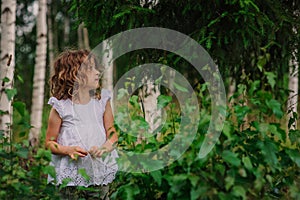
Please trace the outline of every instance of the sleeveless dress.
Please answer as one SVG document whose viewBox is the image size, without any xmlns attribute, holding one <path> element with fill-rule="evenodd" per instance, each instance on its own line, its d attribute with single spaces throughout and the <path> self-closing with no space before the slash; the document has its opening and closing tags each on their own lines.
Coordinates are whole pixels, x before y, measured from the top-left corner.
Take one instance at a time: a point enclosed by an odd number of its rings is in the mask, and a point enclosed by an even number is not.
<svg viewBox="0 0 300 200">
<path fill-rule="evenodd" d="M 101 98 L 100 100 L 92 98 L 88 104 L 75 104 L 69 99 L 63 100 L 59 100 L 54 97 L 51 97 L 48 102 L 58 113 L 62 120 L 62 123 L 57 140 L 58 144 L 66 146 L 79 146 L 87 151 L 89 151 L 92 146 L 96 146 L 101 147 L 106 141 L 106 132 L 103 123 L 103 117 L 107 101 L 111 99 L 110 91 L 102 89 L 101 94 Z M 64 180 L 68 182 L 67 186 L 83 186 L 87 187 L 91 185 L 106 185 L 112 182 L 118 169 L 116 161 L 118 155 L 116 149 L 104 156 L 97 158 L 92 157 L 89 153 L 86 157 L 80 157 L 76 160 L 71 160 L 69 156 L 58 155 L 52 154 L 52 160 L 49 164 L 55 167 L 56 175 L 56 179 L 55 184 L 58 185 L 62 184 Z M 55 179 L 49 175 L 48 178 L 48 182 L 53 182 Z"/>
</svg>

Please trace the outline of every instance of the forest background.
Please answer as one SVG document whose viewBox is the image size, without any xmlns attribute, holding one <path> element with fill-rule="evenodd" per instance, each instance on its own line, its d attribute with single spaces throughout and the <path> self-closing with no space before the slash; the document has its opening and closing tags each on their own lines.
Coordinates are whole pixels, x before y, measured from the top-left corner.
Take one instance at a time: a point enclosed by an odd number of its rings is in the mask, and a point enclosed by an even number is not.
<svg viewBox="0 0 300 200">
<path fill-rule="evenodd" d="M 217 65 L 225 85 L 227 97 L 226 119 L 219 140 L 211 152 L 204 158 L 198 158 L 199 150 L 209 126 L 211 114 L 211 99 L 205 82 L 187 61 L 173 53 L 155 49 L 145 49 L 127 53 L 116 60 L 102 83 L 104 87 L 112 88 L 122 75 L 136 66 L 151 62 L 165 64 L 175 69 L 189 81 L 197 95 L 200 110 L 199 115 L 198 129 L 193 142 L 180 158 L 169 165 L 158 170 L 141 173 L 120 172 L 111 187 L 110 196 L 114 199 L 300 199 L 300 133 L 298 128 L 298 86 L 300 7 L 298 1 L 276 0 L 257 1 L 253 0 L 212 1 L 178 0 L 112 1 L 92 0 L 88 1 L 72 0 L 53 1 L 38 0 L 2 0 L 1 9 L 1 121 L 0 199 L 56 199 L 58 194 L 56 188 L 47 184 L 46 174 L 54 174 L 54 169 L 48 165 L 52 154 L 43 148 L 43 140 L 47 126 L 47 119 L 50 108 L 46 103 L 50 95 L 48 81 L 53 63 L 53 58 L 66 48 L 83 48 L 92 49 L 105 39 L 127 30 L 143 27 L 161 27 L 175 30 L 187 35 L 199 43 L 209 54 Z M 122 148 L 137 152 L 154 151 L 167 144 L 174 138 L 181 119 L 175 97 L 164 86 L 157 90 L 155 84 L 149 94 L 145 95 L 145 88 L 141 87 L 129 100 L 132 130 L 150 129 L 152 125 L 144 110 L 148 107 L 158 107 L 165 110 L 167 117 L 164 125 L 160 130 L 161 140 L 138 141 L 119 128 L 119 143 Z M 150 96 L 159 97 L 148 105 L 140 103 Z M 8 124 L 2 122 L 11 119 Z M 12 23 L 5 23 L 12 18 Z M 185 90 L 177 85 L 178 90 Z M 12 26 L 16 29 L 6 28 Z"/>
</svg>

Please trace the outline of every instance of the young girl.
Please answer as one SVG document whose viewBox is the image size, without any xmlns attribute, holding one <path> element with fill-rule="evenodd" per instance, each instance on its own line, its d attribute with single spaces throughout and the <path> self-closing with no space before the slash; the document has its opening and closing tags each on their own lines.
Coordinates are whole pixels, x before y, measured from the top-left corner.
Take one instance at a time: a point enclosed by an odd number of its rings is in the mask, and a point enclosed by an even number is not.
<svg viewBox="0 0 300 200">
<path fill-rule="evenodd" d="M 86 50 L 67 50 L 58 57 L 54 64 L 54 74 L 50 80 L 52 97 L 50 98 L 48 103 L 52 106 L 49 116 L 48 125 L 46 136 L 45 146 L 51 150 L 52 154 L 52 160 L 50 164 L 55 167 L 56 177 L 48 177 L 49 182 L 54 182 L 57 186 L 67 182 L 67 186 L 62 193 L 63 197 L 68 199 L 85 198 L 89 199 L 93 196 L 97 196 L 103 199 L 108 199 L 108 184 L 113 181 L 118 168 L 116 163 L 117 153 L 113 146 L 118 140 L 113 123 L 114 120 L 110 103 L 110 92 L 103 89 L 100 95 L 99 88 L 99 71 L 95 68 L 99 66 L 95 57 Z M 82 190 L 76 190 L 75 186 L 82 186 L 96 188 L 96 193 Z"/>
</svg>

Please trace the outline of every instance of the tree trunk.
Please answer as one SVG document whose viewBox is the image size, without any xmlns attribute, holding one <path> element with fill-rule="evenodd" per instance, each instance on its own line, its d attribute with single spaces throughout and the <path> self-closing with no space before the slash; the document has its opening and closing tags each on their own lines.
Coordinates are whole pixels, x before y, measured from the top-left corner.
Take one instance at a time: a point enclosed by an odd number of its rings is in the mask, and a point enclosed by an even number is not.
<svg viewBox="0 0 300 200">
<path fill-rule="evenodd" d="M 288 125 L 289 125 L 289 121 L 291 120 L 295 117 L 293 117 L 294 113 L 297 113 L 298 97 L 298 72 L 299 64 L 298 64 L 296 59 L 292 60 L 291 59 L 289 70 L 289 92 L 290 90 L 287 105 L 288 117 L 287 121 Z M 294 119 L 296 121 L 293 121 L 288 127 L 289 129 L 294 130 L 297 128 L 296 119 Z M 294 55 L 297 53 L 293 52 L 293 56 Z"/>
<path fill-rule="evenodd" d="M 13 89 L 13 81 L 15 65 L 15 33 L 16 11 L 16 0 L 2 0 L 1 11 L 1 46 L 0 77 L 0 111 L 3 112 L 0 116 L 0 131 L 3 131 L 5 137 L 9 139 L 11 131 L 12 117 L 12 108 L 11 104 L 13 95 L 15 93 Z"/>
<path fill-rule="evenodd" d="M 64 46 L 68 46 L 69 45 L 70 31 L 70 19 L 68 15 L 67 11 L 68 10 L 64 11 Z"/>
<path fill-rule="evenodd" d="M 30 145 L 34 146 L 38 145 L 39 141 L 40 130 L 42 125 L 42 115 L 44 99 L 45 72 L 46 66 L 47 41 L 47 34 L 46 13 L 47 7 L 46 0 L 39 0 L 39 9 L 37 19 L 37 44 L 36 51 L 35 64 L 33 84 L 32 110 L 31 111 L 31 124 L 33 127 L 30 132 L 29 137 Z"/>
<path fill-rule="evenodd" d="M 104 71 L 101 70 L 102 76 L 102 88 L 105 88 L 111 91 L 112 93 L 113 89 L 113 78 L 114 74 L 113 73 L 114 63 L 112 60 L 113 52 L 109 44 L 105 41 L 103 43 L 103 50 L 104 54 L 102 60 L 102 62 L 104 66 Z"/>
<path fill-rule="evenodd" d="M 78 45 L 80 49 L 85 49 L 90 50 L 89 41 L 88 35 L 88 31 L 87 28 L 84 27 L 84 23 L 82 22 L 78 27 Z"/>
<path fill-rule="evenodd" d="M 232 108 L 234 101 L 234 99 L 230 99 L 234 94 L 234 93 L 236 89 L 236 82 L 235 78 L 231 76 L 230 78 L 229 76 L 229 84 L 228 88 L 227 99 L 229 103 L 229 107 Z"/>
<path fill-rule="evenodd" d="M 161 117 L 162 113 L 161 112 L 157 107 L 157 99 L 160 94 L 160 90 L 159 85 L 155 84 L 153 79 L 149 77 L 145 77 L 143 81 L 144 81 L 144 85 L 142 87 L 139 91 L 139 97 L 141 101 L 141 106 L 144 112 L 145 119 L 149 125 L 149 132 L 152 133 L 158 128 L 161 123 Z"/>
<path fill-rule="evenodd" d="M 52 13 L 51 7 L 52 3 L 52 0 L 48 0 L 48 4 L 47 9 L 48 7 L 47 14 L 48 32 L 48 44 L 49 62 L 49 71 L 50 77 L 52 77 L 54 73 L 53 64 L 54 66 L 54 47 L 53 32 L 53 28 Z"/>
<path fill-rule="evenodd" d="M 90 50 L 89 39 L 88 35 L 88 31 L 86 27 L 83 27 L 83 35 L 84 47 L 85 49 Z"/>
<path fill-rule="evenodd" d="M 294 118 L 294 113 L 299 113 L 297 112 L 298 100 L 298 79 L 299 61 L 297 58 L 298 53 L 298 49 L 295 48 L 293 52 L 292 53 L 292 57 L 290 61 L 289 72 L 289 95 L 287 105 L 287 129 L 293 130 L 297 129 L 297 121 L 295 117 Z M 294 27 L 293 26 L 292 31 L 296 36 L 298 30 Z M 299 18 L 299 12 L 294 12 L 295 17 Z M 286 133 L 288 138 L 288 136 L 289 130 Z M 294 4 L 295 7 L 295 1 L 293 4 Z"/>
<path fill-rule="evenodd" d="M 83 23 L 79 24 L 77 31 L 78 41 L 78 45 L 79 49 L 83 49 L 84 48 L 83 35 L 83 24 L 81 24 Z"/>
</svg>

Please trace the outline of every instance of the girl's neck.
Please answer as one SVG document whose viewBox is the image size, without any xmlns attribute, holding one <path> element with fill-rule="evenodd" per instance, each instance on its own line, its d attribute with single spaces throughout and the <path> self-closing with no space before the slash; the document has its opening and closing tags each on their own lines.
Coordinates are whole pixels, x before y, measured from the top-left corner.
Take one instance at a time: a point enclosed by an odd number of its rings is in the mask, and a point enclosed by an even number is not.
<svg viewBox="0 0 300 200">
<path fill-rule="evenodd" d="M 89 91 L 90 90 L 80 89 L 78 91 L 78 99 L 75 103 L 81 104 L 85 104 L 89 103 L 90 99 L 91 99 Z"/>
</svg>

